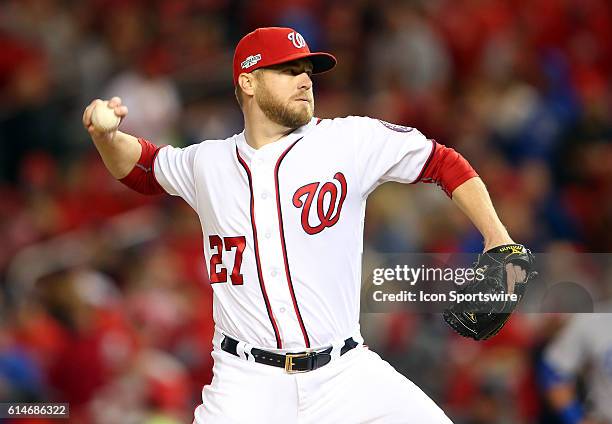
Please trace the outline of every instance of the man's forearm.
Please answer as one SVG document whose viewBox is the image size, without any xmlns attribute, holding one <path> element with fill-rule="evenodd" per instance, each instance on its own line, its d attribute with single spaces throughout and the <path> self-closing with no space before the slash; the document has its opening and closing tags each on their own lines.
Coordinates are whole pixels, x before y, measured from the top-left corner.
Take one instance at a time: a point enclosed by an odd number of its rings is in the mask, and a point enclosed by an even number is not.
<svg viewBox="0 0 612 424">
<path fill-rule="evenodd" d="M 128 175 L 140 158 L 142 148 L 136 137 L 119 131 L 117 131 L 112 139 L 106 139 L 91 137 L 105 165 L 111 174 L 116 179 L 121 179 Z"/>
<path fill-rule="evenodd" d="M 500 245 L 513 243 L 506 229 L 500 221 L 494 208 L 487 190 L 482 180 L 477 176 L 466 181 L 454 190 L 452 194 L 452 199 L 458 206 L 468 217 L 484 237 L 484 251 Z"/>
</svg>

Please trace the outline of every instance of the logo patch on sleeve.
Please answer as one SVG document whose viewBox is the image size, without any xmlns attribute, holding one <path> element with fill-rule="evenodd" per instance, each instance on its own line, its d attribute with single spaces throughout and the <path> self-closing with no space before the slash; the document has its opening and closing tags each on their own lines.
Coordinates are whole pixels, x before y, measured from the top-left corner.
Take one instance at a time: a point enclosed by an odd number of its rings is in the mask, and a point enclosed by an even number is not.
<svg viewBox="0 0 612 424">
<path fill-rule="evenodd" d="M 409 132 L 413 130 L 413 128 L 395 124 L 390 123 L 383 120 L 379 120 L 380 123 L 391 130 L 398 132 Z"/>
</svg>

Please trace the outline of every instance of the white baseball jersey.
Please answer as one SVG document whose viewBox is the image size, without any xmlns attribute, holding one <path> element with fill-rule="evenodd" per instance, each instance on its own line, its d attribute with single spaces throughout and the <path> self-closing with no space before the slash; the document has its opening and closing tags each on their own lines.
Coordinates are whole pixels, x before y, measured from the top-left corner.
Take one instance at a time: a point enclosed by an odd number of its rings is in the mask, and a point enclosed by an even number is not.
<svg viewBox="0 0 612 424">
<path fill-rule="evenodd" d="M 545 353 L 545 360 L 557 371 L 567 376 L 573 376 L 589 364 L 590 368 L 587 382 L 588 388 L 588 395 L 594 409 L 593 413 L 597 418 L 612 421 L 612 376 L 612 314 L 604 313 L 594 314 L 577 314 L 571 318 L 554 341 L 547 349 Z"/>
<path fill-rule="evenodd" d="M 433 143 L 416 130 L 365 117 L 349 117 L 329 120 L 313 118 L 311 122 L 279 140 L 256 150 L 248 145 L 243 132 L 224 140 L 210 140 L 181 149 L 168 146 L 161 148 L 154 162 L 155 178 L 169 194 L 181 196 L 197 213 L 202 226 L 205 258 L 214 292 L 213 305 L 214 322 L 218 331 L 257 347 L 295 351 L 329 345 L 359 332 L 362 241 L 366 199 L 371 191 L 384 181 L 415 182 L 433 152 Z"/>
</svg>

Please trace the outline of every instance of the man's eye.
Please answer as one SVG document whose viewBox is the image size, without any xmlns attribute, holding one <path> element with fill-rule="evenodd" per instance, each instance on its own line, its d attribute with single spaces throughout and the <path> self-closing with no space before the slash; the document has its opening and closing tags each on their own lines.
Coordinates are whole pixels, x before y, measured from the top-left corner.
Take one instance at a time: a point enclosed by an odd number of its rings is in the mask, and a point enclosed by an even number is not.
<svg viewBox="0 0 612 424">
<path fill-rule="evenodd" d="M 312 71 L 310 70 L 291 69 L 290 69 L 289 69 L 285 71 L 293 76 L 295 76 L 299 75 L 303 73 L 306 73 L 309 77 L 312 76 Z"/>
</svg>

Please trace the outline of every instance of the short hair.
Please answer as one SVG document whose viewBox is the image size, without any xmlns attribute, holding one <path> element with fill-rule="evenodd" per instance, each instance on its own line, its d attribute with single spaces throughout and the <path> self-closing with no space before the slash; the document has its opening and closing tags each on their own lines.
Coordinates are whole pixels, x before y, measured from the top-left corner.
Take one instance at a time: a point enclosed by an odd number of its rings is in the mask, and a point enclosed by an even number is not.
<svg viewBox="0 0 612 424">
<path fill-rule="evenodd" d="M 239 84 L 236 84 L 235 89 L 235 96 L 240 107 L 242 108 L 243 104 L 243 99 L 244 93 Z"/>
</svg>

